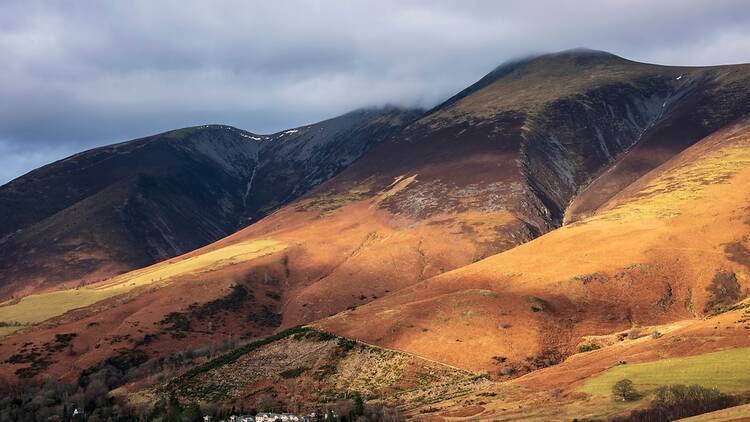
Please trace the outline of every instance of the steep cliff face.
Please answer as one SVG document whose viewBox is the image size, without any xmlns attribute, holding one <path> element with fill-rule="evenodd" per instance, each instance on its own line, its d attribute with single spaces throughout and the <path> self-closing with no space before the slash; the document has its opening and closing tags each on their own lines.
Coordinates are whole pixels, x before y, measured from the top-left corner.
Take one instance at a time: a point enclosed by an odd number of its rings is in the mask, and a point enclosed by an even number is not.
<svg viewBox="0 0 750 422">
<path fill-rule="evenodd" d="M 522 151 L 523 173 L 530 189 L 529 202 L 543 205 L 540 210 L 546 229 L 559 226 L 568 203 L 589 180 L 592 176 L 604 168 L 641 139 L 642 134 L 661 118 L 669 98 L 674 94 L 675 88 L 671 83 L 671 76 L 663 77 L 648 75 L 630 81 L 600 86 L 573 96 L 559 99 L 547 104 L 538 111 L 528 115 L 524 128 Z"/>
<path fill-rule="evenodd" d="M 391 209 L 417 217 L 438 213 L 472 209 L 509 211 L 516 221 L 508 224 L 504 245 L 512 246 L 560 226 L 572 201 L 583 192 L 573 205 L 570 213 L 575 214 L 582 202 L 590 212 L 636 179 L 715 130 L 750 112 L 750 69 L 746 65 L 698 68 L 661 66 L 633 62 L 607 53 L 587 50 L 574 50 L 513 62 L 499 67 L 478 82 L 432 110 L 427 115 L 405 129 L 393 142 L 382 145 L 343 175 L 351 182 L 373 176 L 385 187 L 401 175 L 416 175 L 416 181 L 383 204 Z"/>
<path fill-rule="evenodd" d="M 496 246 L 487 252 L 496 252 L 526 241 L 562 224 L 564 212 L 572 198 L 596 175 L 639 141 L 690 88 L 686 78 L 677 79 L 686 69 L 636 63 L 603 52 L 576 50 L 509 63 L 500 67 L 478 82 L 432 110 L 395 137 L 393 142 L 384 143 L 326 186 L 337 189 L 336 185 L 349 187 L 370 179 L 373 194 L 390 185 L 396 178 L 415 175 L 415 181 L 381 204 L 390 211 L 419 219 L 438 214 L 476 210 L 482 212 L 508 212 L 514 217 L 498 232 Z"/>
<path fill-rule="evenodd" d="M 210 125 L 177 130 L 146 138 L 91 150 L 43 167 L 0 187 L 0 208 L 4 217 L 0 224 L 0 297 L 53 287 L 60 283 L 84 283 L 160 261 L 192 250 L 228 235 L 302 194 L 328 178 L 412 119 L 418 112 L 391 108 L 359 111 L 320 123 L 271 135 L 258 135 L 228 126 Z"/>
<path fill-rule="evenodd" d="M 654 169 L 702 138 L 750 113 L 750 65 L 734 65 L 702 68 L 684 68 L 670 81 L 671 89 L 661 106 L 657 118 L 641 131 L 637 143 L 604 171 L 598 172 L 593 180 L 582 189 L 568 208 L 565 218 L 567 222 L 574 222 L 592 214 L 611 198 L 643 175 Z"/>
</svg>

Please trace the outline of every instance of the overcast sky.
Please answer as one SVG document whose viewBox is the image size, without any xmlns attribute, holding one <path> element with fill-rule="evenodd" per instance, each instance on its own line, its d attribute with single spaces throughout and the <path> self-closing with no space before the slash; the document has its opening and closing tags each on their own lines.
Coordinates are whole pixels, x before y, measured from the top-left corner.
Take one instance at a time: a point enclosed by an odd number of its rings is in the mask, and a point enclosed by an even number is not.
<svg viewBox="0 0 750 422">
<path fill-rule="evenodd" d="M 61 1 L 1 0 L 0 11 L 0 184 L 32 169 L 84 149 L 176 128 L 207 123 L 225 123 L 262 134 L 313 122 L 365 106 L 389 104 L 430 106 L 479 79 L 502 61 L 525 55 L 581 47 L 605 50 L 635 60 L 667 64 L 696 65 L 750 62 L 750 8 L 746 1 L 640 1 L 404 1 L 214 1 Z"/>
</svg>

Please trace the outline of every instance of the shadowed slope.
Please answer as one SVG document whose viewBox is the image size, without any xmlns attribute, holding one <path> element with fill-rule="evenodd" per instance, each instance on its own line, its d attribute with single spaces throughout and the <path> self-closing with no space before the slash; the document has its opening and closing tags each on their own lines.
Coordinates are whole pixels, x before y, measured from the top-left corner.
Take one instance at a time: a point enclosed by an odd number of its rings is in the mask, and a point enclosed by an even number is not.
<svg viewBox="0 0 750 422">
<path fill-rule="evenodd" d="M 417 111 L 385 108 L 358 111 L 316 124 L 268 135 L 257 135 L 227 126 L 211 125 L 178 130 L 85 152 L 43 167 L 0 187 L 0 211 L 4 217 L 0 223 L 0 298 L 52 288 L 84 284 L 185 253 L 219 239 L 299 196 L 331 177 L 362 154 L 418 115 Z"/>
</svg>

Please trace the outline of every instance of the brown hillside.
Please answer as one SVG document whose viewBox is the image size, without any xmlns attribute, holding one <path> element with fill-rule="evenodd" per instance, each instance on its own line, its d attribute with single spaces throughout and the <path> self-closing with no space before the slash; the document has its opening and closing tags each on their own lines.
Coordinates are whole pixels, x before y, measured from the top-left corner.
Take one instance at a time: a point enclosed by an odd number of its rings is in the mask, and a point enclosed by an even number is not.
<svg viewBox="0 0 750 422">
<path fill-rule="evenodd" d="M 514 249 L 433 278 L 359 308 L 325 319 L 315 325 L 342 335 L 406 351 L 468 369 L 490 371 L 497 377 L 520 374 L 556 363 L 574 352 L 584 337 L 608 334 L 644 325 L 658 325 L 711 313 L 746 297 L 748 286 L 747 238 L 750 233 L 746 208 L 750 175 L 750 125 L 747 121 L 727 127 L 673 158 L 625 192 L 608 209 L 572 225 L 566 226 Z M 507 358 L 499 366 L 495 356 Z"/>
</svg>

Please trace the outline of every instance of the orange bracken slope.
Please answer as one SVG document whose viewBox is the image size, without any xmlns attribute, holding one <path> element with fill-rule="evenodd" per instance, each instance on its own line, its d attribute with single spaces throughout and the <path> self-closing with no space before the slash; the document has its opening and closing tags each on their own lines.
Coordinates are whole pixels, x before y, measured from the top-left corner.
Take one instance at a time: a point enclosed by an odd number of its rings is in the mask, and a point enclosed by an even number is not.
<svg viewBox="0 0 750 422">
<path fill-rule="evenodd" d="M 584 336 L 603 335 L 642 325 L 653 325 L 696 317 L 743 298 L 748 287 L 750 219 L 746 205 L 750 197 L 750 123 L 744 121 L 711 135 L 650 173 L 610 201 L 600 213 L 571 225 L 565 226 L 514 249 L 430 279 L 369 304 L 322 320 L 315 325 L 334 333 L 409 352 L 468 369 L 494 371 L 498 368 L 495 356 L 506 357 L 508 366 L 516 369 L 555 362 L 572 353 Z"/>
</svg>

